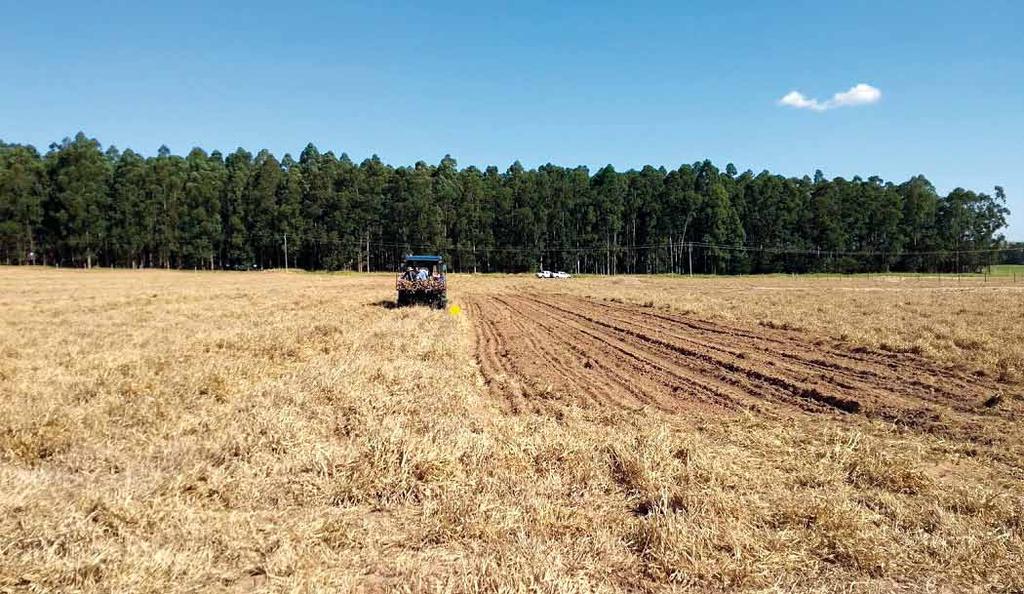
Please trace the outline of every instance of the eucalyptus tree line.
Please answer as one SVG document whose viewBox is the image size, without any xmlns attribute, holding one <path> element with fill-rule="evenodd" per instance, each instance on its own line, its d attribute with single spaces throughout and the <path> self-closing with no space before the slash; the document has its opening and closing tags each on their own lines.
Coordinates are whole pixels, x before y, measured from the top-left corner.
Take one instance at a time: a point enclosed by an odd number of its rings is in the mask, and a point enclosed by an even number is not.
<svg viewBox="0 0 1024 594">
<path fill-rule="evenodd" d="M 517 161 L 503 171 L 493 166 L 460 168 L 449 155 L 435 165 L 391 166 L 374 156 L 359 162 L 308 145 L 297 157 L 238 149 L 227 155 L 195 148 L 182 158 L 163 146 L 152 157 L 108 147 L 80 133 L 41 152 L 30 146 L 0 143 L 0 260 L 6 263 L 34 262 L 65 266 L 102 266 L 218 269 L 285 266 L 313 269 L 391 270 L 407 252 L 442 252 L 456 271 L 511 272 L 545 268 L 594 273 L 759 273 L 763 272 L 976 270 L 993 261 L 1008 214 L 1004 192 L 997 186 L 991 195 L 958 188 L 943 197 L 923 175 L 896 184 L 876 177 L 826 178 L 820 171 L 799 178 L 717 167 L 709 161 L 618 172 L 611 164 L 592 172 L 585 167 L 542 166 L 528 170 Z"/>
</svg>

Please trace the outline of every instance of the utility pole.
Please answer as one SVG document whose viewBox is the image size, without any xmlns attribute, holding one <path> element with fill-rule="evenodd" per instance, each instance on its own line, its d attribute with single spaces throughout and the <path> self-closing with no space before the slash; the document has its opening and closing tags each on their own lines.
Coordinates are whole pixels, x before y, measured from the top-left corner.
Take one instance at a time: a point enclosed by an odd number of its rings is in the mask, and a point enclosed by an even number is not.
<svg viewBox="0 0 1024 594">
<path fill-rule="evenodd" d="M 693 215 L 692 209 L 688 214 L 686 220 L 684 224 L 683 231 L 681 237 L 681 243 L 685 238 L 689 223 L 692 219 Z M 692 277 L 692 242 L 687 243 L 689 266 L 688 274 Z"/>
<path fill-rule="evenodd" d="M 288 269 L 288 248 L 287 233 L 284 233 L 284 254 L 285 256 L 284 261 L 284 265 L 286 272 Z"/>
<path fill-rule="evenodd" d="M 674 245 L 672 235 L 669 235 L 668 250 L 670 269 L 670 273 L 674 275 L 676 271 L 675 262 Z"/>
</svg>

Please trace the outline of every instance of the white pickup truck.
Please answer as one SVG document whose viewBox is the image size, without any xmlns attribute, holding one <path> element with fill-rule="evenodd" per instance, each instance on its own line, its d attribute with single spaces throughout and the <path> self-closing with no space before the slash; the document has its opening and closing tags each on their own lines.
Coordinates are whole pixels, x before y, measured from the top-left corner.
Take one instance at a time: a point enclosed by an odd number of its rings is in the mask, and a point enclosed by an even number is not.
<svg viewBox="0 0 1024 594">
<path fill-rule="evenodd" d="M 570 274 L 562 271 L 554 272 L 546 270 L 541 270 L 536 273 L 536 278 L 548 278 L 565 279 L 572 278 Z"/>
</svg>

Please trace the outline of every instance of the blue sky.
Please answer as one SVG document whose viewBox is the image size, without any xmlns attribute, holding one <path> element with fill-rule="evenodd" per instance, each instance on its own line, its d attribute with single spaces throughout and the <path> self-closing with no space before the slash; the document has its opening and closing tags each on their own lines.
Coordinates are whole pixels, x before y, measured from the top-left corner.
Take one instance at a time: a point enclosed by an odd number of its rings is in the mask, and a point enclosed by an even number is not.
<svg viewBox="0 0 1024 594">
<path fill-rule="evenodd" d="M 162 143 L 183 154 L 193 146 L 229 151 L 238 146 L 297 155 L 307 142 L 360 159 L 375 153 L 389 163 L 436 162 L 449 152 L 463 165 L 544 164 L 637 167 L 647 163 L 671 167 L 709 157 L 718 164 L 801 176 L 821 168 L 828 176 L 878 175 L 898 182 L 922 172 L 944 193 L 957 185 L 989 193 L 996 184 L 1005 186 L 1013 215 L 1007 237 L 1024 240 L 1024 26 L 1024 3 L 1016 2 L 817 2 L 517 3 L 431 3 L 137 2 L 4 2 L 0 10 L 0 139 L 45 146 L 80 130 L 106 143 L 152 155 Z M 861 82 L 881 91 L 877 102 L 815 110 L 779 105 L 780 98 L 794 90 L 821 105 Z"/>
</svg>

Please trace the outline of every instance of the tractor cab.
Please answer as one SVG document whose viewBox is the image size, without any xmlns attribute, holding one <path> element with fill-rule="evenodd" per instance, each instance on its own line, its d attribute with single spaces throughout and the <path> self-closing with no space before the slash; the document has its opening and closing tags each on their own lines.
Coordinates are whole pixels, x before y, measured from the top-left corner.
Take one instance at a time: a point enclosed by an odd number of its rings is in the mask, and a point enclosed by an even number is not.
<svg viewBox="0 0 1024 594">
<path fill-rule="evenodd" d="M 441 256 L 427 255 L 409 255 L 404 258 L 396 283 L 399 306 L 418 304 L 426 304 L 438 309 L 446 308 L 447 303 L 446 266 Z"/>
</svg>

